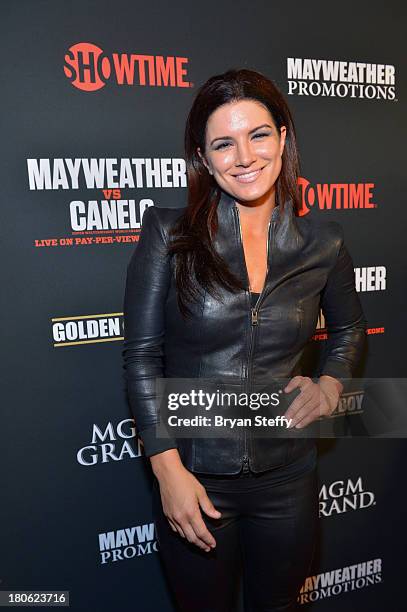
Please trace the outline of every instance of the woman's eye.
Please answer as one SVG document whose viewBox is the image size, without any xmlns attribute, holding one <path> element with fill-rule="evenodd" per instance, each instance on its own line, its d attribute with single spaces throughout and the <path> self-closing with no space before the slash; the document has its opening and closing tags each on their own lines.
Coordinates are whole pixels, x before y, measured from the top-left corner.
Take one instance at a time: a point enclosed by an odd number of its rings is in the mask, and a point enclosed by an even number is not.
<svg viewBox="0 0 407 612">
<path fill-rule="evenodd" d="M 255 134 L 253 138 L 259 138 L 266 137 L 270 135 L 270 133 L 260 132 L 262 133 L 259 133 Z M 215 146 L 215 150 L 219 150 L 223 149 L 229 145 L 231 143 L 225 142 L 222 143 L 216 147 Z"/>
<path fill-rule="evenodd" d="M 219 150 L 223 148 L 225 147 L 223 146 L 226 146 L 230 143 L 225 143 L 227 142 L 223 143 L 222 143 L 215 148 L 215 150 Z"/>
<path fill-rule="evenodd" d="M 255 139 L 257 137 L 261 137 L 270 135 L 267 133 L 258 133 L 254 135 Z"/>
</svg>

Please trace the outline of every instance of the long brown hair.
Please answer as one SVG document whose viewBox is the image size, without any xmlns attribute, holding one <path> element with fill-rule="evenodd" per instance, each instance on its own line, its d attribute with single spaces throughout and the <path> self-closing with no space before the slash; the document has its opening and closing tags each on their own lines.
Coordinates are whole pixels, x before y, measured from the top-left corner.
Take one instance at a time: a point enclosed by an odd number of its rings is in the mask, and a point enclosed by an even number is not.
<svg viewBox="0 0 407 612">
<path fill-rule="evenodd" d="M 213 238 L 217 229 L 217 207 L 221 194 L 221 190 L 214 178 L 207 170 L 198 154 L 197 148 L 205 152 L 205 137 L 207 121 L 212 113 L 221 105 L 245 99 L 251 99 L 262 103 L 269 111 L 277 127 L 286 126 L 286 139 L 282 157 L 282 169 L 276 181 L 276 205 L 280 203 L 280 215 L 287 199 L 291 199 L 295 212 L 300 209 L 300 201 L 298 188 L 299 160 L 294 123 L 288 105 L 279 89 L 274 82 L 259 72 L 247 69 L 230 69 L 222 74 L 211 77 L 199 88 L 187 118 L 184 139 L 188 186 L 187 207 L 170 232 L 171 238 L 168 252 L 175 256 L 175 274 L 179 309 L 184 318 L 192 313 L 186 303 L 198 300 L 202 289 L 208 292 L 215 297 L 220 297 L 218 290 L 219 285 L 232 292 L 244 289 L 242 283 L 229 269 L 227 263 L 216 251 L 213 246 Z"/>
</svg>

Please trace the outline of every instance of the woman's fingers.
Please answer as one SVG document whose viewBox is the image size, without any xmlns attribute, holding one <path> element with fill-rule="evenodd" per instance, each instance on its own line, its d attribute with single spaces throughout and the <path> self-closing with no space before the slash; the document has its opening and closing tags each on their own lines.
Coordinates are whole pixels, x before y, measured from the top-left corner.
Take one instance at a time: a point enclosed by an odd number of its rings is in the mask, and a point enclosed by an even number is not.
<svg viewBox="0 0 407 612">
<path fill-rule="evenodd" d="M 320 413 L 319 408 L 315 408 L 315 409 L 306 415 L 305 416 L 299 423 L 299 428 L 301 428 L 305 427 L 312 422 L 320 417 Z"/>
<path fill-rule="evenodd" d="M 304 400 L 303 404 L 292 417 L 291 428 L 296 426 L 297 424 L 304 425 L 303 421 L 309 414 L 315 410 L 319 410 L 319 400 L 314 395 Z"/>
<path fill-rule="evenodd" d="M 173 521 L 169 518 L 167 516 L 167 519 L 170 525 L 172 530 L 176 532 L 178 532 L 178 530 L 176 526 Z"/>
<path fill-rule="evenodd" d="M 202 539 L 197 536 L 190 522 L 186 522 L 182 524 L 182 528 L 188 540 L 189 541 L 194 544 L 201 548 L 207 552 L 212 549 Z"/>
<path fill-rule="evenodd" d="M 172 530 L 177 532 L 182 537 L 206 551 L 215 546 L 216 542 L 203 520 L 200 505 L 211 518 L 220 518 L 221 513 L 215 509 L 204 488 L 194 476 L 185 469 L 172 472 L 164 472 L 160 482 L 161 501 L 164 513 Z"/>
<path fill-rule="evenodd" d="M 191 520 L 191 525 L 197 537 L 207 545 L 207 546 L 214 547 L 217 545 L 215 539 L 207 527 L 198 508 L 197 512 Z"/>
</svg>

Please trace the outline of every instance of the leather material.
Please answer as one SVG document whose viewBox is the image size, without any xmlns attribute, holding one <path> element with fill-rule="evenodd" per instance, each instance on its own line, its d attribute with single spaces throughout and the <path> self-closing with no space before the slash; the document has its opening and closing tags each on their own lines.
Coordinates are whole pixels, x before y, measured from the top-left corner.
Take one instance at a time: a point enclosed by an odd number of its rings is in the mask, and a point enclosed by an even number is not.
<svg viewBox="0 0 407 612">
<path fill-rule="evenodd" d="M 179 612 L 220 612 L 242 610 L 256 612 L 298 612 L 304 608 L 297 602 L 304 579 L 309 575 L 318 539 L 318 489 L 317 454 L 311 451 L 307 455 L 281 468 L 257 474 L 251 472 L 234 476 L 196 475 L 215 508 L 221 512 L 221 518 L 213 519 L 201 511 L 202 518 L 207 528 L 216 540 L 216 547 L 207 553 L 172 530 L 162 507 L 159 483 L 154 477 L 152 492 L 152 509 L 161 559 Z M 242 570 L 244 571 L 244 605 L 240 607 L 238 595 Z"/>
<path fill-rule="evenodd" d="M 273 209 L 268 232 L 268 269 L 265 284 L 258 303 L 258 323 L 252 326 L 249 282 L 242 243 L 238 208 L 233 198 L 223 191 L 218 206 L 218 231 L 215 238 L 215 248 L 225 259 L 234 273 L 245 282 L 246 289 L 233 294 L 221 288 L 222 302 L 204 291 L 200 302 L 191 305 L 193 316 L 184 322 L 177 304 L 173 259 L 166 252 L 169 229 L 184 209 L 150 207 L 145 212 L 139 241 L 128 264 L 124 304 L 123 368 L 130 405 L 147 457 L 170 448 L 178 448 L 184 465 L 192 471 L 213 474 L 233 474 L 239 472 L 244 462 L 256 473 L 282 465 L 308 451 L 315 441 L 301 438 L 255 438 L 242 430 L 227 438 L 161 439 L 155 435 L 158 413 L 155 385 L 155 377 L 204 378 L 234 381 L 246 388 L 253 384 L 266 382 L 271 378 L 289 378 L 300 373 L 299 364 L 305 345 L 315 332 L 320 308 L 324 314 L 329 336 L 323 362 L 316 376 L 325 374 L 341 379 L 352 378 L 354 366 L 359 362 L 366 338 L 366 321 L 355 286 L 353 263 L 345 244 L 342 227 L 337 222 L 296 216 L 291 200 Z"/>
</svg>

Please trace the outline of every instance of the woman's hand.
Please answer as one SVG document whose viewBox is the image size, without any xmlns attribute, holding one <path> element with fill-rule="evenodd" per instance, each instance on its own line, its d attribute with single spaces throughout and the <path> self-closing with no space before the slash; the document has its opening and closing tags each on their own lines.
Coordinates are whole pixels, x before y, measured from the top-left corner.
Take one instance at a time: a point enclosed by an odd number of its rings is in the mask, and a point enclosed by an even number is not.
<svg viewBox="0 0 407 612">
<path fill-rule="evenodd" d="M 321 416 L 328 416 L 333 413 L 338 404 L 339 398 L 343 388 L 342 382 L 330 376 L 324 375 L 319 378 L 318 383 L 314 383 L 310 377 L 296 376 L 292 378 L 284 389 L 285 393 L 291 391 L 296 387 L 300 387 L 301 391 L 288 408 L 284 416 L 293 419 L 290 425 L 291 429 L 294 425 L 297 429 L 304 427 Z"/>
<path fill-rule="evenodd" d="M 216 546 L 216 542 L 213 536 L 207 528 L 201 514 L 201 509 L 209 516 L 213 518 L 220 518 L 221 514 L 213 505 L 206 492 L 205 488 L 190 471 L 185 468 L 180 460 L 176 465 L 162 462 L 158 469 L 153 468 L 159 483 L 162 504 L 164 513 L 168 520 L 172 530 L 207 552 Z"/>
</svg>

